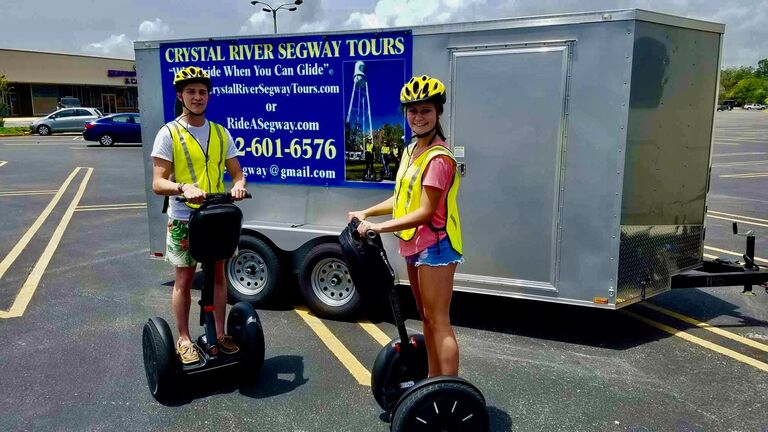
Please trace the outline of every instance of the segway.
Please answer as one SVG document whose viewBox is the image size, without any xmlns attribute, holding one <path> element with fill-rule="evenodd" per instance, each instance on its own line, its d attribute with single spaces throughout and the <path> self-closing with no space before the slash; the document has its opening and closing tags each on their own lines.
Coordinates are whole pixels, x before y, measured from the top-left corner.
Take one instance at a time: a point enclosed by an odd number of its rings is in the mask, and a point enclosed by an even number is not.
<svg viewBox="0 0 768 432">
<path fill-rule="evenodd" d="M 150 391 L 159 402 L 167 402 L 174 398 L 174 390 L 182 377 L 195 375 L 208 371 L 240 367 L 241 372 L 250 377 L 256 376 L 262 368 L 265 352 L 264 336 L 259 318 L 253 307 L 248 302 L 239 302 L 230 309 L 227 321 L 227 333 L 232 336 L 240 351 L 233 354 L 224 354 L 218 347 L 214 315 L 214 266 L 216 261 L 232 257 L 238 245 L 242 223 L 242 214 L 229 193 L 207 194 L 204 204 L 193 211 L 188 224 L 190 253 L 195 260 L 202 263 L 203 281 L 200 304 L 200 325 L 204 327 L 204 332 L 197 340 L 199 363 L 183 365 L 176 355 L 174 337 L 167 322 L 159 317 L 152 318 L 144 325 L 142 338 L 144 366 Z M 184 197 L 178 197 L 177 201 L 184 201 Z"/>
<path fill-rule="evenodd" d="M 371 378 L 372 393 L 379 406 L 389 415 L 391 431 L 459 431 L 484 432 L 488 430 L 489 422 L 485 400 L 482 394 L 474 385 L 459 377 L 445 376 L 427 378 L 428 370 L 427 353 L 423 334 L 407 334 L 394 281 L 394 272 L 387 258 L 380 236 L 370 230 L 365 237 L 356 232 L 359 221 L 355 217 L 340 235 L 341 247 L 355 286 L 363 294 L 387 292 L 399 336 L 381 349 L 374 362 Z"/>
</svg>

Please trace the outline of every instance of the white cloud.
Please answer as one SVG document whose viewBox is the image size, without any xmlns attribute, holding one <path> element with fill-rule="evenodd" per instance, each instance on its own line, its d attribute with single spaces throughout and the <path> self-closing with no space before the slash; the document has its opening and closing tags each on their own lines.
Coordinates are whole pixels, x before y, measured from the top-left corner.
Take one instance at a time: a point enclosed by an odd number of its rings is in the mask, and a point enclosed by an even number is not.
<svg viewBox="0 0 768 432">
<path fill-rule="evenodd" d="M 351 13 L 345 24 L 354 28 L 381 28 L 395 26 L 406 26 L 426 24 L 436 24 L 459 20 L 459 15 L 467 16 L 472 7 L 484 5 L 487 1 L 481 0 L 378 0 L 373 12 L 369 13 L 355 12 Z"/>
<path fill-rule="evenodd" d="M 84 52 L 91 54 L 110 57 L 133 58 L 133 49 L 132 42 L 124 33 L 119 35 L 112 35 L 101 41 L 88 44 L 82 48 Z"/>
<path fill-rule="evenodd" d="M 249 34 L 257 34 L 272 33 L 273 22 L 272 17 L 260 9 L 259 11 L 252 14 L 245 25 L 241 26 L 239 33 L 242 35 Z"/>
<path fill-rule="evenodd" d="M 109 57 L 128 58 L 134 58 L 133 39 L 128 38 L 126 34 L 112 35 L 102 41 L 90 43 L 81 48 L 83 52 L 96 55 Z M 159 17 L 153 21 L 145 20 L 141 22 L 138 28 L 138 40 L 153 40 L 167 38 L 174 33 L 167 24 L 163 23 Z"/>
<path fill-rule="evenodd" d="M 161 18 L 157 18 L 153 21 L 144 20 L 139 26 L 139 40 L 148 40 L 167 39 L 173 33 L 168 25 L 162 22 Z"/>
</svg>

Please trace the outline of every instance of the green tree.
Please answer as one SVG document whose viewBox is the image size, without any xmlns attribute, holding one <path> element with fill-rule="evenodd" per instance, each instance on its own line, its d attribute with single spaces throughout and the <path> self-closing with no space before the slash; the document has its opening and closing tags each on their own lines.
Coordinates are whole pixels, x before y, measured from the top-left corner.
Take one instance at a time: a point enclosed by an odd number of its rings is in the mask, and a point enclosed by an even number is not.
<svg viewBox="0 0 768 432">
<path fill-rule="evenodd" d="M 738 82 L 727 95 L 729 99 L 735 100 L 737 104 L 756 103 L 762 103 L 768 95 L 768 79 L 761 78 L 753 76 L 748 78 L 743 79 Z"/>
<path fill-rule="evenodd" d="M 6 106 L 5 102 L 6 98 L 6 94 L 8 90 L 8 81 L 4 74 L 0 74 L 0 127 L 4 126 L 4 121 L 3 116 L 6 110 Z"/>
<path fill-rule="evenodd" d="M 754 73 L 755 76 L 761 78 L 768 79 L 768 57 L 767 59 L 763 59 L 758 61 L 758 66 Z"/>
<path fill-rule="evenodd" d="M 719 100 L 732 98 L 729 95 L 738 83 L 743 80 L 754 76 L 754 68 L 742 66 L 737 68 L 728 68 L 721 70 L 720 79 L 720 89 Z"/>
</svg>

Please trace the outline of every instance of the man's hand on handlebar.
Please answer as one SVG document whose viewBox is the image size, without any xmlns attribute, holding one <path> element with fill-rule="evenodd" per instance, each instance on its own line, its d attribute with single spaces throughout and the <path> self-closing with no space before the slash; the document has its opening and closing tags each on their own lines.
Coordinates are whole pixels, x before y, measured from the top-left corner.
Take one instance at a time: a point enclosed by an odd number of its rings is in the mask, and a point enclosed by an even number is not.
<svg viewBox="0 0 768 432">
<path fill-rule="evenodd" d="M 230 191 L 232 198 L 236 201 L 243 200 L 241 199 L 247 198 L 246 197 L 248 193 L 244 186 L 234 186 Z"/>
<path fill-rule="evenodd" d="M 194 184 L 185 184 L 183 187 L 183 194 L 187 201 L 194 204 L 202 204 L 206 196 L 205 191 L 201 190 Z"/>
</svg>

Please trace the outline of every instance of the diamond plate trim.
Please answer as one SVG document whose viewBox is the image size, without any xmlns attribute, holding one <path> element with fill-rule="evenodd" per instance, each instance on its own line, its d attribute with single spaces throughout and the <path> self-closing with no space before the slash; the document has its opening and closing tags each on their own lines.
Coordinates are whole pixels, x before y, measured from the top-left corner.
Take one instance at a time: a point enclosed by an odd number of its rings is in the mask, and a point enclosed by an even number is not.
<svg viewBox="0 0 768 432">
<path fill-rule="evenodd" d="M 703 239 L 704 229 L 703 225 L 658 226 L 637 226 L 621 225 L 621 236 L 617 295 L 616 304 L 637 299 L 643 299 L 670 289 L 671 277 L 681 272 L 700 265 L 703 251 Z"/>
</svg>

